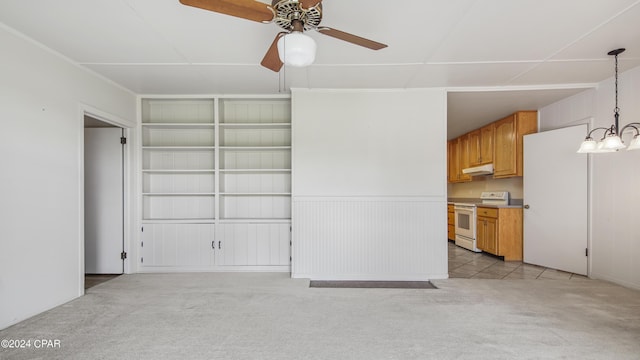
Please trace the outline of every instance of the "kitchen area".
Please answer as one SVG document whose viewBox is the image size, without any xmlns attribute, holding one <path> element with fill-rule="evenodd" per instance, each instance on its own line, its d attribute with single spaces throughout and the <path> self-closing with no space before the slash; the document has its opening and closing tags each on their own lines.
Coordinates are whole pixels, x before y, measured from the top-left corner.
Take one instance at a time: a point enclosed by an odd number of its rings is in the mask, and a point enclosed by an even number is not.
<svg viewBox="0 0 640 360">
<path fill-rule="evenodd" d="M 448 230 L 450 277 L 515 278 L 537 278 L 544 273 L 564 277 L 573 275 L 533 265 L 523 264 L 523 156 L 523 136 L 538 132 L 537 111 L 519 111 L 448 141 Z M 493 272 L 483 274 L 482 270 L 489 270 Z"/>
</svg>

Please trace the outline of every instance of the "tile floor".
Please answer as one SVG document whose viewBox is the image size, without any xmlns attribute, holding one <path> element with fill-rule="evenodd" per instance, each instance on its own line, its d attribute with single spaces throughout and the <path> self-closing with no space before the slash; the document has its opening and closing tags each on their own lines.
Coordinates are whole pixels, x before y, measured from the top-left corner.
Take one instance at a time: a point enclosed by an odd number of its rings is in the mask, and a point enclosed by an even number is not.
<svg viewBox="0 0 640 360">
<path fill-rule="evenodd" d="M 117 277 L 121 275 L 118 274 L 85 274 L 85 290 L 95 286 L 99 284 Z"/>
<path fill-rule="evenodd" d="M 587 279 L 587 277 L 580 275 L 520 262 L 506 262 L 495 256 L 485 253 L 475 253 L 466 249 L 456 246 L 453 242 L 449 241 L 448 245 L 449 277 L 455 278 L 496 279 Z"/>
</svg>

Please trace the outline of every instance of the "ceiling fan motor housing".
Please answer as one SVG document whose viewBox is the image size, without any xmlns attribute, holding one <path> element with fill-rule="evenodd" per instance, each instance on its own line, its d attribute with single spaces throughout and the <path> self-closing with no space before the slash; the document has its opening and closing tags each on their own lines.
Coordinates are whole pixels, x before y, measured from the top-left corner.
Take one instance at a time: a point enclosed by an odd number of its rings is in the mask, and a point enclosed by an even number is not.
<svg viewBox="0 0 640 360">
<path fill-rule="evenodd" d="M 296 0 L 272 0 L 272 6 L 275 12 L 275 17 L 274 21 L 277 25 L 285 30 L 290 31 L 294 30 L 294 22 L 298 19 L 303 25 L 304 31 L 316 29 L 319 25 L 322 19 L 322 6 L 320 2 L 315 6 L 308 9 L 303 9 L 300 3 Z"/>
</svg>

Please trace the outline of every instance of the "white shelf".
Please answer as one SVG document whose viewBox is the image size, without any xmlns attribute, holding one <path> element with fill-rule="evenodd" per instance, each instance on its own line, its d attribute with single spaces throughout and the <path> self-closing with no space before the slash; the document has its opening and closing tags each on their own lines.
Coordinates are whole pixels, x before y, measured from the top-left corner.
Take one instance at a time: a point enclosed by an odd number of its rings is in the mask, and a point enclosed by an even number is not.
<svg viewBox="0 0 640 360">
<path fill-rule="evenodd" d="M 219 171 L 222 173 L 286 173 L 291 172 L 291 169 L 250 169 L 246 168 L 248 169 L 220 169 Z"/>
<path fill-rule="evenodd" d="M 247 128 L 252 129 L 256 128 L 257 129 L 261 128 L 274 129 L 287 129 L 291 127 L 291 123 L 219 123 L 220 127 L 227 128 Z"/>
<path fill-rule="evenodd" d="M 240 151 L 251 150 L 261 150 L 259 151 L 268 150 L 290 150 L 292 146 L 220 146 L 221 151 L 222 150 Z"/>
<path fill-rule="evenodd" d="M 141 220 L 143 224 L 162 223 L 174 223 L 178 224 L 183 223 L 206 224 L 212 224 L 216 221 L 212 218 L 170 218 L 172 219 L 166 218 L 146 218 Z"/>
<path fill-rule="evenodd" d="M 253 224 L 269 224 L 273 223 L 284 224 L 291 224 L 291 219 L 285 219 L 277 218 L 265 219 L 243 218 L 225 218 L 220 220 L 216 223 L 225 224 L 235 224 L 239 223 L 246 224 L 246 223 Z"/>
<path fill-rule="evenodd" d="M 213 169 L 190 170 L 184 169 L 156 169 L 158 170 L 152 169 L 143 169 L 142 172 L 145 173 L 151 173 L 151 174 L 155 173 L 162 174 L 162 173 L 167 174 L 201 174 L 213 173 L 217 172 Z"/>
<path fill-rule="evenodd" d="M 215 124 L 213 122 L 209 123 L 143 123 L 140 125 L 144 128 L 163 129 L 209 129 L 214 128 Z"/>
<path fill-rule="evenodd" d="M 264 218 L 260 219 L 252 218 L 222 218 L 218 223 L 291 223 L 291 219 L 287 218 Z"/>
<path fill-rule="evenodd" d="M 168 175 L 170 174 L 179 175 L 183 174 L 184 175 L 196 175 L 200 174 L 201 175 L 205 174 L 214 175 L 216 171 L 212 169 L 199 170 L 179 169 L 157 169 L 159 170 L 153 169 L 145 169 L 141 170 L 143 174 L 153 175 L 153 174 L 157 175 L 164 174 Z"/>
<path fill-rule="evenodd" d="M 213 150 L 216 148 L 213 146 L 143 146 L 142 148 L 143 150 L 162 151 L 188 150 Z"/>
<path fill-rule="evenodd" d="M 213 193 L 183 193 L 157 192 L 154 192 L 150 193 L 142 193 L 143 196 L 214 196 L 217 194 Z"/>
<path fill-rule="evenodd" d="M 188 219 L 143 219 L 141 224 L 152 224 L 156 223 L 163 224 L 214 224 L 216 220 L 212 219 Z"/>
<path fill-rule="evenodd" d="M 223 196 L 291 196 L 290 192 L 283 193 L 271 192 L 221 192 L 220 195 Z"/>
</svg>

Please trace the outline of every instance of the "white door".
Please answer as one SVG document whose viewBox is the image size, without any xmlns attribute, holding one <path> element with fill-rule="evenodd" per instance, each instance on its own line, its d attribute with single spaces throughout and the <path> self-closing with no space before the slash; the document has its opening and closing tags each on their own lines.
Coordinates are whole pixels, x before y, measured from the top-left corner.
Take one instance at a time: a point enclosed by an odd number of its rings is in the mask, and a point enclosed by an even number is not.
<svg viewBox="0 0 640 360">
<path fill-rule="evenodd" d="M 575 153 L 587 132 L 586 124 L 528 135 L 524 137 L 524 262 L 584 275 L 587 273 L 588 217 L 588 178 L 587 155 Z"/>
<path fill-rule="evenodd" d="M 123 182 L 122 145 L 120 141 L 123 129 L 117 128 L 85 128 L 85 157 L 84 161 L 85 189 L 85 274 L 123 274 L 123 261 L 120 256 L 123 249 Z"/>
</svg>

